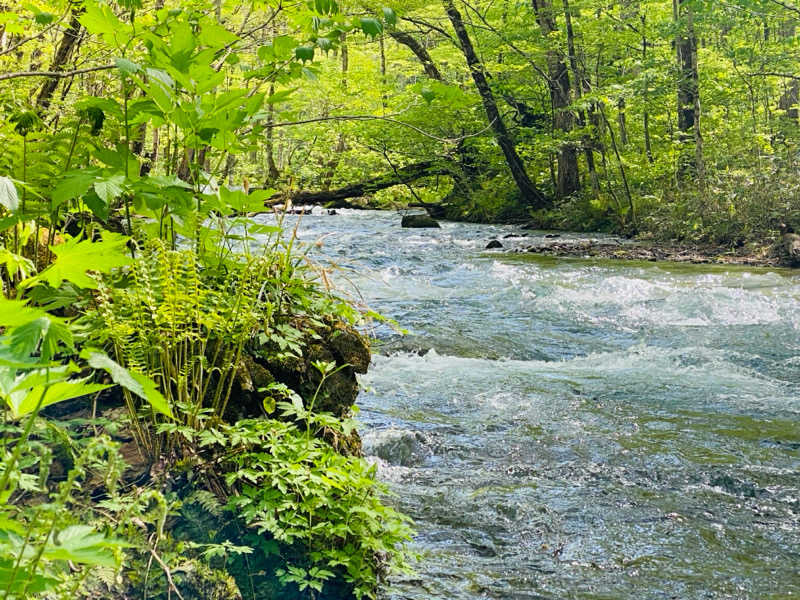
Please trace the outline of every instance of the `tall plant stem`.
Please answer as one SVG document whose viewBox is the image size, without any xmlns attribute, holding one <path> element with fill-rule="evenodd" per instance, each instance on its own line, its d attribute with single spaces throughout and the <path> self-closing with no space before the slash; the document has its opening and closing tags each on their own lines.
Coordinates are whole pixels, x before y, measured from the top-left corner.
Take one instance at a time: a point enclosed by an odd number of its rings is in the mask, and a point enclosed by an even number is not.
<svg viewBox="0 0 800 600">
<path fill-rule="evenodd" d="M 130 146 L 130 128 L 128 110 L 128 97 L 127 80 L 123 78 L 122 86 L 123 98 L 124 127 L 125 137 L 125 165 L 124 169 L 126 182 L 127 183 L 129 176 Z M 127 229 L 129 235 L 133 235 L 132 225 L 130 211 L 130 196 L 127 192 L 123 194 L 123 200 L 125 211 Z M 130 249 L 131 255 L 135 260 L 135 245 L 130 243 Z"/>
</svg>

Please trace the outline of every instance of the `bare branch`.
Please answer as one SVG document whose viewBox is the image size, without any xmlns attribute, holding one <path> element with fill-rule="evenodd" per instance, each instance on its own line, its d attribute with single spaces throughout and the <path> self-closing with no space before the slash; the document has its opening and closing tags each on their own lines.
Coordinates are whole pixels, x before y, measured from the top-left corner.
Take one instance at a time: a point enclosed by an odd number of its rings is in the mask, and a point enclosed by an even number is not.
<svg viewBox="0 0 800 600">
<path fill-rule="evenodd" d="M 70 71 L 28 71 L 5 73 L 0 74 L 0 81 L 18 78 L 27 77 L 65 78 L 87 73 L 113 69 L 117 65 L 102 65 L 99 66 L 83 68 Z"/>
<path fill-rule="evenodd" d="M 764 77 L 771 76 L 784 78 L 794 80 L 800 80 L 800 76 L 789 73 L 773 72 L 755 72 L 745 74 L 750 77 Z"/>
</svg>

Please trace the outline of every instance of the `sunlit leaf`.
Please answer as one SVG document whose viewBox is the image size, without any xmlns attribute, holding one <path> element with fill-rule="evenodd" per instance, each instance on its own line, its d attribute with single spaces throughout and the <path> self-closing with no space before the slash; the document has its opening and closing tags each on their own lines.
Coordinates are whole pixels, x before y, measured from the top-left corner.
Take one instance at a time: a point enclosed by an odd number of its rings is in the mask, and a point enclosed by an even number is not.
<svg viewBox="0 0 800 600">
<path fill-rule="evenodd" d="M 56 256 L 55 262 L 41 273 L 34 279 L 46 282 L 52 287 L 59 287 L 64 280 L 69 281 L 79 287 L 93 289 L 97 287 L 96 281 L 88 276 L 89 272 L 108 273 L 116 268 L 128 265 L 131 261 L 127 247 L 128 237 L 115 233 L 104 231 L 102 235 L 102 241 L 96 242 L 74 238 L 52 248 Z"/>
</svg>

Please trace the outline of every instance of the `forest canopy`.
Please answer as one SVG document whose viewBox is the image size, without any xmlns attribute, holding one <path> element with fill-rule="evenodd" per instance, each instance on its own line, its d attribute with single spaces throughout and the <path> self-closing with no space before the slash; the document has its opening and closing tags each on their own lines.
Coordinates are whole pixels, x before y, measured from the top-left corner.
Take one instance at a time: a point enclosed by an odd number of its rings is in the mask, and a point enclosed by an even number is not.
<svg viewBox="0 0 800 600">
<path fill-rule="evenodd" d="M 150 194 L 180 196 L 181 182 L 202 181 L 219 166 L 220 180 L 312 202 L 346 204 L 366 195 L 375 206 L 423 205 L 450 217 L 491 220 L 534 216 L 544 226 L 615 230 L 734 244 L 768 236 L 781 222 L 797 218 L 795 172 L 800 81 L 796 71 L 798 7 L 776 0 L 704 2 L 698 0 L 597 2 L 593 0 L 401 3 L 217 2 L 32 2 L 5 9 L 0 26 L 0 54 L 3 113 L 1 170 L 26 184 L 29 196 L 64 204 L 82 197 L 98 218 L 109 218 L 130 186 L 148 187 Z M 134 208 L 141 213 L 164 209 L 145 202 Z"/>
</svg>

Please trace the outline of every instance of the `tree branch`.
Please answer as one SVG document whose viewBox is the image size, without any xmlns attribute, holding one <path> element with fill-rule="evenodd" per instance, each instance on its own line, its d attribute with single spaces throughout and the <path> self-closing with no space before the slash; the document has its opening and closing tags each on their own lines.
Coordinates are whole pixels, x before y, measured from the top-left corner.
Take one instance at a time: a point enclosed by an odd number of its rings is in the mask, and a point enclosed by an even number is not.
<svg viewBox="0 0 800 600">
<path fill-rule="evenodd" d="M 0 81 L 18 78 L 27 77 L 65 78 L 74 76 L 86 73 L 113 69 L 117 65 L 104 65 L 100 66 L 90 67 L 67 71 L 26 71 L 6 73 L 0 74 Z"/>
<path fill-rule="evenodd" d="M 782 1 L 783 0 L 770 0 L 774 3 L 786 9 L 799 15 L 800 15 L 800 8 L 794 6 Z"/>
</svg>

